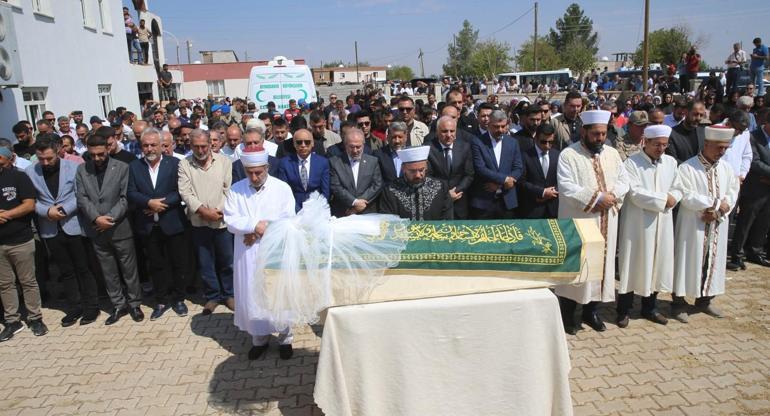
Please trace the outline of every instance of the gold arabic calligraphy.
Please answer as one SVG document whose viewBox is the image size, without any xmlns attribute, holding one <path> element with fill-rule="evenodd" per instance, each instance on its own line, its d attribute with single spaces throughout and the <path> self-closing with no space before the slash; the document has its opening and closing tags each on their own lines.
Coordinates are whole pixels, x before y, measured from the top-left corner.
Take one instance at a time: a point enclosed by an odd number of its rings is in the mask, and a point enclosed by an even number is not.
<svg viewBox="0 0 770 416">
<path fill-rule="evenodd" d="M 473 245 L 481 243 L 503 243 L 514 244 L 523 240 L 524 236 L 517 226 L 512 224 L 457 225 L 449 224 L 441 224 L 441 225 L 421 223 L 417 223 L 409 225 L 409 241 L 421 241 L 462 242 L 469 245 Z"/>
</svg>

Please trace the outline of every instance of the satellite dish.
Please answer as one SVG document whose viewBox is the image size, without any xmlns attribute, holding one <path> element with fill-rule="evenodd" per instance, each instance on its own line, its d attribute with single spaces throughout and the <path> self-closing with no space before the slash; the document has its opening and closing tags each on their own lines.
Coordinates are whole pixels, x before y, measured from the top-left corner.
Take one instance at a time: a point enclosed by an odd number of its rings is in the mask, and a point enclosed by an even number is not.
<svg viewBox="0 0 770 416">
<path fill-rule="evenodd" d="M 601 61 L 604 62 L 610 61 L 608 60 L 610 59 L 606 56 L 602 56 L 604 57 L 601 57 Z"/>
</svg>

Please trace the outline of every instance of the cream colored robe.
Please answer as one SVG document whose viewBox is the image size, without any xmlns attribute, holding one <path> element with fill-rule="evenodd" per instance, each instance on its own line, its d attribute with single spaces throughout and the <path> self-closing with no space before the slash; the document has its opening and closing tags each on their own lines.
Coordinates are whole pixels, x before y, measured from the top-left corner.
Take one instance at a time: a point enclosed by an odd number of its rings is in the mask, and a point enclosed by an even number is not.
<svg viewBox="0 0 770 416">
<path fill-rule="evenodd" d="M 600 282 L 589 282 L 581 284 L 557 286 L 554 292 L 559 296 L 568 298 L 582 304 L 593 301 L 610 302 L 614 300 L 615 256 L 617 243 L 618 213 L 622 202 L 628 188 L 625 169 L 617 150 L 605 145 L 598 156 L 599 166 L 594 165 L 594 156 L 579 142 L 571 145 L 561 153 L 558 161 L 557 178 L 559 197 L 559 218 L 594 218 L 606 240 L 605 245 L 604 279 Z M 608 211 L 595 213 L 589 212 L 606 192 L 614 193 L 618 201 L 618 205 Z"/>
</svg>

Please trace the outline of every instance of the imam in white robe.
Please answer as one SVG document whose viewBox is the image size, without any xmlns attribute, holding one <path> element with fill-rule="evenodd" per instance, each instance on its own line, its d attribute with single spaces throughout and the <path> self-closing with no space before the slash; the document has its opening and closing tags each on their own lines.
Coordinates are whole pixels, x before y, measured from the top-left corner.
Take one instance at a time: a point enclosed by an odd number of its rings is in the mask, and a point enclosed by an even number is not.
<svg viewBox="0 0 770 416">
<path fill-rule="evenodd" d="M 678 164 L 675 158 L 664 154 L 656 163 L 643 151 L 630 156 L 624 163 L 629 189 L 625 196 L 620 216 L 619 235 L 619 256 L 618 263 L 620 279 L 618 293 L 623 294 L 631 292 L 646 297 L 655 292 L 671 292 L 673 285 L 674 255 L 674 230 L 672 208 L 666 208 L 669 193 L 677 202 L 682 198 L 678 176 Z"/>
<path fill-rule="evenodd" d="M 259 221 L 271 221 L 295 215 L 295 203 L 291 189 L 287 184 L 269 175 L 264 185 L 257 192 L 247 178 L 232 185 L 224 205 L 224 220 L 229 231 L 234 234 L 234 287 L 235 305 L 234 322 L 236 326 L 254 336 L 263 336 L 278 332 L 270 321 L 258 319 L 270 315 L 254 301 L 255 286 L 263 283 L 255 281 L 257 274 L 255 269 L 259 244 L 259 238 L 252 246 L 246 246 L 243 241 L 245 235 L 253 233 Z"/>
<path fill-rule="evenodd" d="M 739 182 L 730 165 L 721 160 L 712 166 L 699 155 L 682 162 L 679 168 L 680 183 L 682 196 L 676 221 L 675 246 L 674 287 L 673 294 L 695 298 L 718 295 L 724 293 L 724 287 L 728 240 L 729 212 L 724 215 L 717 221 L 707 224 L 700 219 L 705 209 L 718 209 L 721 199 L 725 199 L 731 210 L 735 207 L 739 190 Z"/>
<path fill-rule="evenodd" d="M 598 165 L 594 161 L 594 156 L 579 142 L 571 145 L 560 154 L 558 162 L 557 177 L 559 196 L 558 218 L 591 218 L 595 219 L 605 239 L 605 257 L 603 278 L 602 282 L 591 282 L 575 285 L 563 285 L 555 287 L 555 293 L 559 296 L 568 298 L 582 304 L 593 301 L 610 302 L 614 300 L 615 258 L 617 243 L 618 211 L 628 188 L 624 166 L 617 150 L 606 145 L 598 155 Z M 589 212 L 604 195 L 610 192 L 614 194 L 618 202 L 617 206 L 603 212 Z"/>
</svg>

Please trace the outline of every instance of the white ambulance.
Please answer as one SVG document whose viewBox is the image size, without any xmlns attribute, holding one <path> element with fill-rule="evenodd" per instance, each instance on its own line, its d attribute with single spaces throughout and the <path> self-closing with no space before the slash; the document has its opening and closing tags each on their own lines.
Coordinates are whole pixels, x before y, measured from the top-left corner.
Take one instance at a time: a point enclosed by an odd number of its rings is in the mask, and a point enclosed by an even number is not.
<svg viewBox="0 0 770 416">
<path fill-rule="evenodd" d="M 281 112 L 289 107 L 289 100 L 294 99 L 298 101 L 302 99 L 307 103 L 317 102 L 317 96 L 310 68 L 306 65 L 301 65 L 282 56 L 276 56 L 264 66 L 254 66 L 251 70 L 249 79 L 248 100 L 257 103 L 259 111 L 265 111 L 270 100 L 276 104 L 276 109 Z"/>
</svg>

